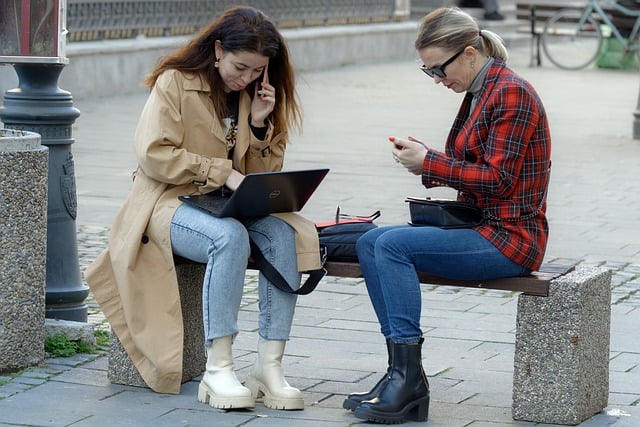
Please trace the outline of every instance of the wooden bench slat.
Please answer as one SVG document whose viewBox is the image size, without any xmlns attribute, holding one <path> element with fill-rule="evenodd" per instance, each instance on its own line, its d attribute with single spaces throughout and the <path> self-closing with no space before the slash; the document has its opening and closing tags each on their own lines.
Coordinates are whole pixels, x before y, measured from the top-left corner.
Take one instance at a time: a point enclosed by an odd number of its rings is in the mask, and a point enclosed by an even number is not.
<svg viewBox="0 0 640 427">
<path fill-rule="evenodd" d="M 515 291 L 521 292 L 529 295 L 542 296 L 548 296 L 549 285 L 552 280 L 575 269 L 575 264 L 549 264 L 542 267 L 541 270 L 533 273 L 529 276 L 515 277 L 478 281 L 474 281 L 452 280 L 430 275 L 420 272 L 418 274 L 421 283 L 427 284 L 466 287 L 484 289 L 489 289 Z M 340 277 L 359 278 L 363 276 L 358 263 L 328 261 L 324 266 L 327 271 L 327 275 Z"/>
<path fill-rule="evenodd" d="M 566 263 L 558 264 L 549 263 L 542 266 L 540 270 L 535 272 L 528 276 L 512 277 L 488 280 L 477 280 L 471 281 L 447 279 L 418 272 L 420 283 L 434 285 L 439 285 L 486 289 L 513 291 L 536 296 L 548 296 L 549 285 L 552 280 L 575 269 L 576 263 Z M 359 263 L 353 262 L 347 262 L 327 261 L 324 266 L 328 276 L 351 278 L 363 278 Z M 194 263 L 189 260 L 176 256 L 173 261 L 177 264 Z M 250 263 L 247 269 L 256 269 L 255 265 Z"/>
</svg>

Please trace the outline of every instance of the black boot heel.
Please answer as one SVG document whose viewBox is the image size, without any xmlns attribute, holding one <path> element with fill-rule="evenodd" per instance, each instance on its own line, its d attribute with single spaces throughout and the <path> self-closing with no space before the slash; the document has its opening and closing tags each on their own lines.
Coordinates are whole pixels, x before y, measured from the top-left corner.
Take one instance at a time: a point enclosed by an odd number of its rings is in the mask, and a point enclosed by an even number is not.
<svg viewBox="0 0 640 427">
<path fill-rule="evenodd" d="M 428 417 L 430 398 L 428 394 L 427 397 L 420 399 L 420 402 L 409 411 L 406 416 L 405 419 L 409 421 L 427 421 Z"/>
</svg>

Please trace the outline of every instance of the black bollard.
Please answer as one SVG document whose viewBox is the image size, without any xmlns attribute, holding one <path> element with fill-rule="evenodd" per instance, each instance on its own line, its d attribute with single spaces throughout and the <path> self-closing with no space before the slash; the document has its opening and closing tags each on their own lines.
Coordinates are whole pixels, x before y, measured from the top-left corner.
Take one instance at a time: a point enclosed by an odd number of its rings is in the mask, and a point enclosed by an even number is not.
<svg viewBox="0 0 640 427">
<path fill-rule="evenodd" d="M 85 302 L 90 290 L 82 281 L 79 266 L 76 225 L 77 203 L 73 158 L 70 145 L 74 142 L 71 134 L 72 125 L 80 113 L 73 105 L 71 93 L 58 88 L 58 80 L 65 64 L 20 63 L 14 65 L 19 81 L 18 88 L 5 91 L 4 105 L 0 107 L 0 119 L 8 129 L 31 131 L 41 135 L 41 143 L 49 148 L 48 187 L 46 279 L 46 317 L 51 318 L 83 322 L 87 322 L 87 306 Z"/>
</svg>

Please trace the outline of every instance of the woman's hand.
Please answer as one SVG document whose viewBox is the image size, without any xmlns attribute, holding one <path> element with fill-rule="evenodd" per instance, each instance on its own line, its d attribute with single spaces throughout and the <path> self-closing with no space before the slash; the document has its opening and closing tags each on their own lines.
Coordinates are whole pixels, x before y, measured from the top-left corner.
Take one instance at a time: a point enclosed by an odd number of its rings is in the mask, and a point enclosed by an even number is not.
<svg viewBox="0 0 640 427">
<path fill-rule="evenodd" d="M 428 149 L 424 143 L 417 139 L 410 136 L 406 140 L 392 136 L 388 139 L 393 145 L 392 152 L 394 160 L 399 163 L 411 173 L 415 175 L 421 175 L 423 171 L 423 165 L 425 157 L 428 153 Z"/>
<path fill-rule="evenodd" d="M 266 125 L 265 121 L 268 116 L 274 109 L 276 100 L 275 97 L 275 88 L 269 84 L 268 73 L 268 64 L 264 69 L 263 78 L 261 82 L 257 82 L 255 86 L 255 91 L 251 107 L 251 125 L 258 128 L 265 127 Z"/>
<path fill-rule="evenodd" d="M 236 190 L 242 181 L 245 177 L 246 176 L 242 174 L 234 169 L 232 169 L 231 174 L 230 174 L 225 182 L 225 186 L 231 190 L 234 191 Z"/>
</svg>

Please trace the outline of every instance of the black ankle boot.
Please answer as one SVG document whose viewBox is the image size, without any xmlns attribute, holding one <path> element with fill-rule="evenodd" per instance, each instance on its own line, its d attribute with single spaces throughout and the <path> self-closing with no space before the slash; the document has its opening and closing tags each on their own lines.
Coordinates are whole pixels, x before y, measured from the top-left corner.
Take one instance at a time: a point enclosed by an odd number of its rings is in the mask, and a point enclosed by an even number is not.
<svg viewBox="0 0 640 427">
<path fill-rule="evenodd" d="M 428 382 L 421 363 L 421 349 L 423 338 L 416 344 L 393 344 L 393 359 L 391 371 L 388 380 L 377 397 L 361 403 L 355 411 L 355 416 L 368 421 L 387 424 L 397 424 L 406 421 L 426 421 L 428 417 L 428 412 L 430 395 Z"/>
<path fill-rule="evenodd" d="M 369 392 L 353 393 L 348 396 L 343 402 L 343 408 L 353 412 L 363 401 L 372 399 L 378 396 L 380 392 L 388 380 L 391 369 L 393 357 L 393 343 L 390 339 L 386 339 L 386 344 L 388 356 L 388 366 L 384 375 Z"/>
</svg>

